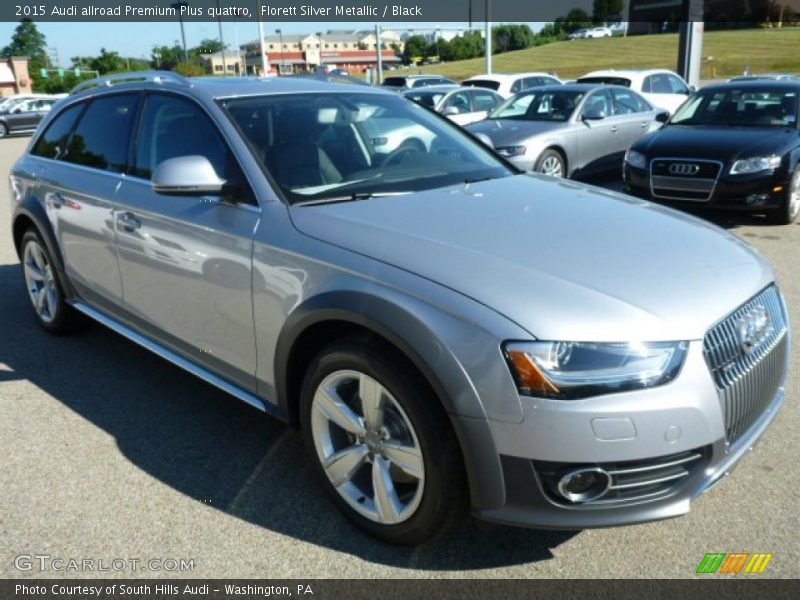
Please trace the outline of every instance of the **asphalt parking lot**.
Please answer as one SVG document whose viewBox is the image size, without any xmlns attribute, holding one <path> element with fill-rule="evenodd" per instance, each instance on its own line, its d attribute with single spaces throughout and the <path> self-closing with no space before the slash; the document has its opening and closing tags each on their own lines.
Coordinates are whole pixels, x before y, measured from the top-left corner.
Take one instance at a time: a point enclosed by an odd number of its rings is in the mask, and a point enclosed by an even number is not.
<svg viewBox="0 0 800 600">
<path fill-rule="evenodd" d="M 98 325 L 71 337 L 51 337 L 38 328 L 28 306 L 18 261 L 11 242 L 6 180 L 11 166 L 29 138 L 0 139 L 0 404 L 0 577 L 133 576 L 308 578 L 337 577 L 402 578 L 691 577 L 706 552 L 769 552 L 775 555 L 762 577 L 800 577 L 798 435 L 800 419 L 797 361 L 798 344 L 794 343 L 787 404 L 757 447 L 725 482 L 695 502 L 691 514 L 678 519 L 622 528 L 573 532 L 547 532 L 500 527 L 469 520 L 450 534 L 420 548 L 394 548 L 368 538 L 341 517 L 314 480 L 297 434 Z M 709 216 L 766 254 L 776 269 L 795 324 L 800 323 L 800 224 L 778 227 L 767 225 L 760 218 Z M 17 556 L 37 554 L 64 559 L 141 560 L 136 570 L 68 572 L 16 568 Z M 193 560 L 193 571 L 165 570 L 169 560 Z M 159 571 L 145 566 L 151 558 L 162 562 Z M 613 180 L 598 183 L 613 188 Z"/>
</svg>

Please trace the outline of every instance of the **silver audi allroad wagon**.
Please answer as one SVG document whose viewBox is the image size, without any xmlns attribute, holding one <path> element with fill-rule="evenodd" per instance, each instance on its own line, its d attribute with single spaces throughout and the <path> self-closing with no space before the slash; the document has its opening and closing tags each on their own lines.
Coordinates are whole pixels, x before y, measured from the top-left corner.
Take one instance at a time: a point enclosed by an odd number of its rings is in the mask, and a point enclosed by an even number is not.
<svg viewBox="0 0 800 600">
<path fill-rule="evenodd" d="M 33 312 L 45 331 L 63 333 L 90 317 L 237 398 L 302 429 L 321 484 L 345 515 L 376 536 L 398 543 L 421 543 L 469 507 L 479 518 L 521 526 L 574 529 L 635 523 L 686 514 L 691 500 L 722 479 L 765 430 L 782 404 L 790 340 L 785 304 L 770 266 L 741 240 L 699 220 L 641 200 L 553 178 L 523 173 L 457 126 L 396 94 L 371 88 L 293 79 L 184 79 L 172 74 L 142 73 L 84 83 L 50 112 L 11 174 L 13 234 Z"/>
</svg>

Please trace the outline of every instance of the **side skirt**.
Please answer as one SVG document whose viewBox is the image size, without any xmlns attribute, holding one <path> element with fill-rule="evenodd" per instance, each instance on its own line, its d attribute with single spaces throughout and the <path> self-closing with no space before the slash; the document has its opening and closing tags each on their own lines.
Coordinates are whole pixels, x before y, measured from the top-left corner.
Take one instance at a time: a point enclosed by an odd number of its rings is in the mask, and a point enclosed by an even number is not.
<svg viewBox="0 0 800 600">
<path fill-rule="evenodd" d="M 70 303 L 73 308 L 128 339 L 152 352 L 158 356 L 187 371 L 204 381 L 262 411 L 283 421 L 288 421 L 279 406 L 264 402 L 261 398 L 221 378 L 210 371 L 186 359 L 165 347 L 142 335 L 129 327 L 106 315 L 79 300 L 72 300 Z"/>
</svg>

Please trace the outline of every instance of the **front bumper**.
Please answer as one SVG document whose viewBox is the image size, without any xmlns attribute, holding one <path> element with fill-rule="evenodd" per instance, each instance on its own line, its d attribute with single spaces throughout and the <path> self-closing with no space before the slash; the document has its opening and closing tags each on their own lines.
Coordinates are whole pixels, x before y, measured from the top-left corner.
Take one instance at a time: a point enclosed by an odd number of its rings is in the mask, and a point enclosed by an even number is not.
<svg viewBox="0 0 800 600">
<path fill-rule="evenodd" d="M 705 198 L 698 194 L 686 193 L 683 197 L 680 191 L 673 191 L 655 195 L 651 182 L 651 175 L 648 170 L 636 168 L 626 163 L 623 168 L 623 181 L 626 192 L 632 195 L 659 202 L 682 204 L 729 210 L 741 210 L 755 212 L 781 207 L 786 201 L 790 185 L 790 175 L 782 169 L 773 172 L 733 176 L 723 174 L 719 176 L 709 197 Z"/>
<path fill-rule="evenodd" d="M 691 499 L 703 493 L 727 475 L 764 432 L 785 400 L 784 386 L 788 363 L 790 334 L 788 328 L 776 340 L 760 363 L 773 374 L 769 380 L 759 370 L 763 402 L 739 435 L 731 435 L 731 419 L 726 417 L 719 391 L 707 364 L 703 341 L 691 342 L 680 375 L 669 384 L 645 390 L 566 401 L 522 397 L 523 418 L 520 423 L 491 422 L 492 437 L 502 464 L 505 499 L 502 506 L 481 507 L 474 512 L 480 518 L 503 523 L 540 528 L 575 529 L 631 524 L 681 515 L 689 511 Z M 571 502 L 558 493 L 557 482 L 566 473 L 578 469 L 599 467 L 610 474 L 611 487 L 604 497 L 584 502 Z M 756 388 L 749 388 L 756 399 Z"/>
<path fill-rule="evenodd" d="M 699 451 L 704 454 L 702 463 L 667 494 L 655 500 L 648 500 L 616 506 L 586 505 L 567 506 L 552 499 L 546 490 L 542 478 L 537 471 L 532 460 L 505 455 L 501 456 L 506 488 L 506 502 L 504 507 L 474 511 L 477 518 L 505 524 L 545 529 L 565 529 L 570 530 L 627 525 L 680 516 L 689 512 L 691 500 L 709 490 L 730 474 L 738 462 L 750 451 L 773 420 L 785 400 L 785 390 L 781 388 L 767 409 L 744 437 L 729 448 L 723 437 Z"/>
</svg>

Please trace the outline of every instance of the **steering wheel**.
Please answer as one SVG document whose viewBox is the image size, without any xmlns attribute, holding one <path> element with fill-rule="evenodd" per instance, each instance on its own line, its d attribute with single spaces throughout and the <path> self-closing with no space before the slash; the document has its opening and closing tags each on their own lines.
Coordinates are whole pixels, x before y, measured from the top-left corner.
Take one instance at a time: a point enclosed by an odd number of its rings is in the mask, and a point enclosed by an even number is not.
<svg viewBox="0 0 800 600">
<path fill-rule="evenodd" d="M 403 161 L 408 155 L 415 154 L 421 154 L 425 150 L 421 147 L 421 143 L 408 140 L 404 142 L 397 148 L 389 153 L 384 160 L 382 164 L 383 167 L 389 166 L 396 162 L 399 163 Z"/>
</svg>

